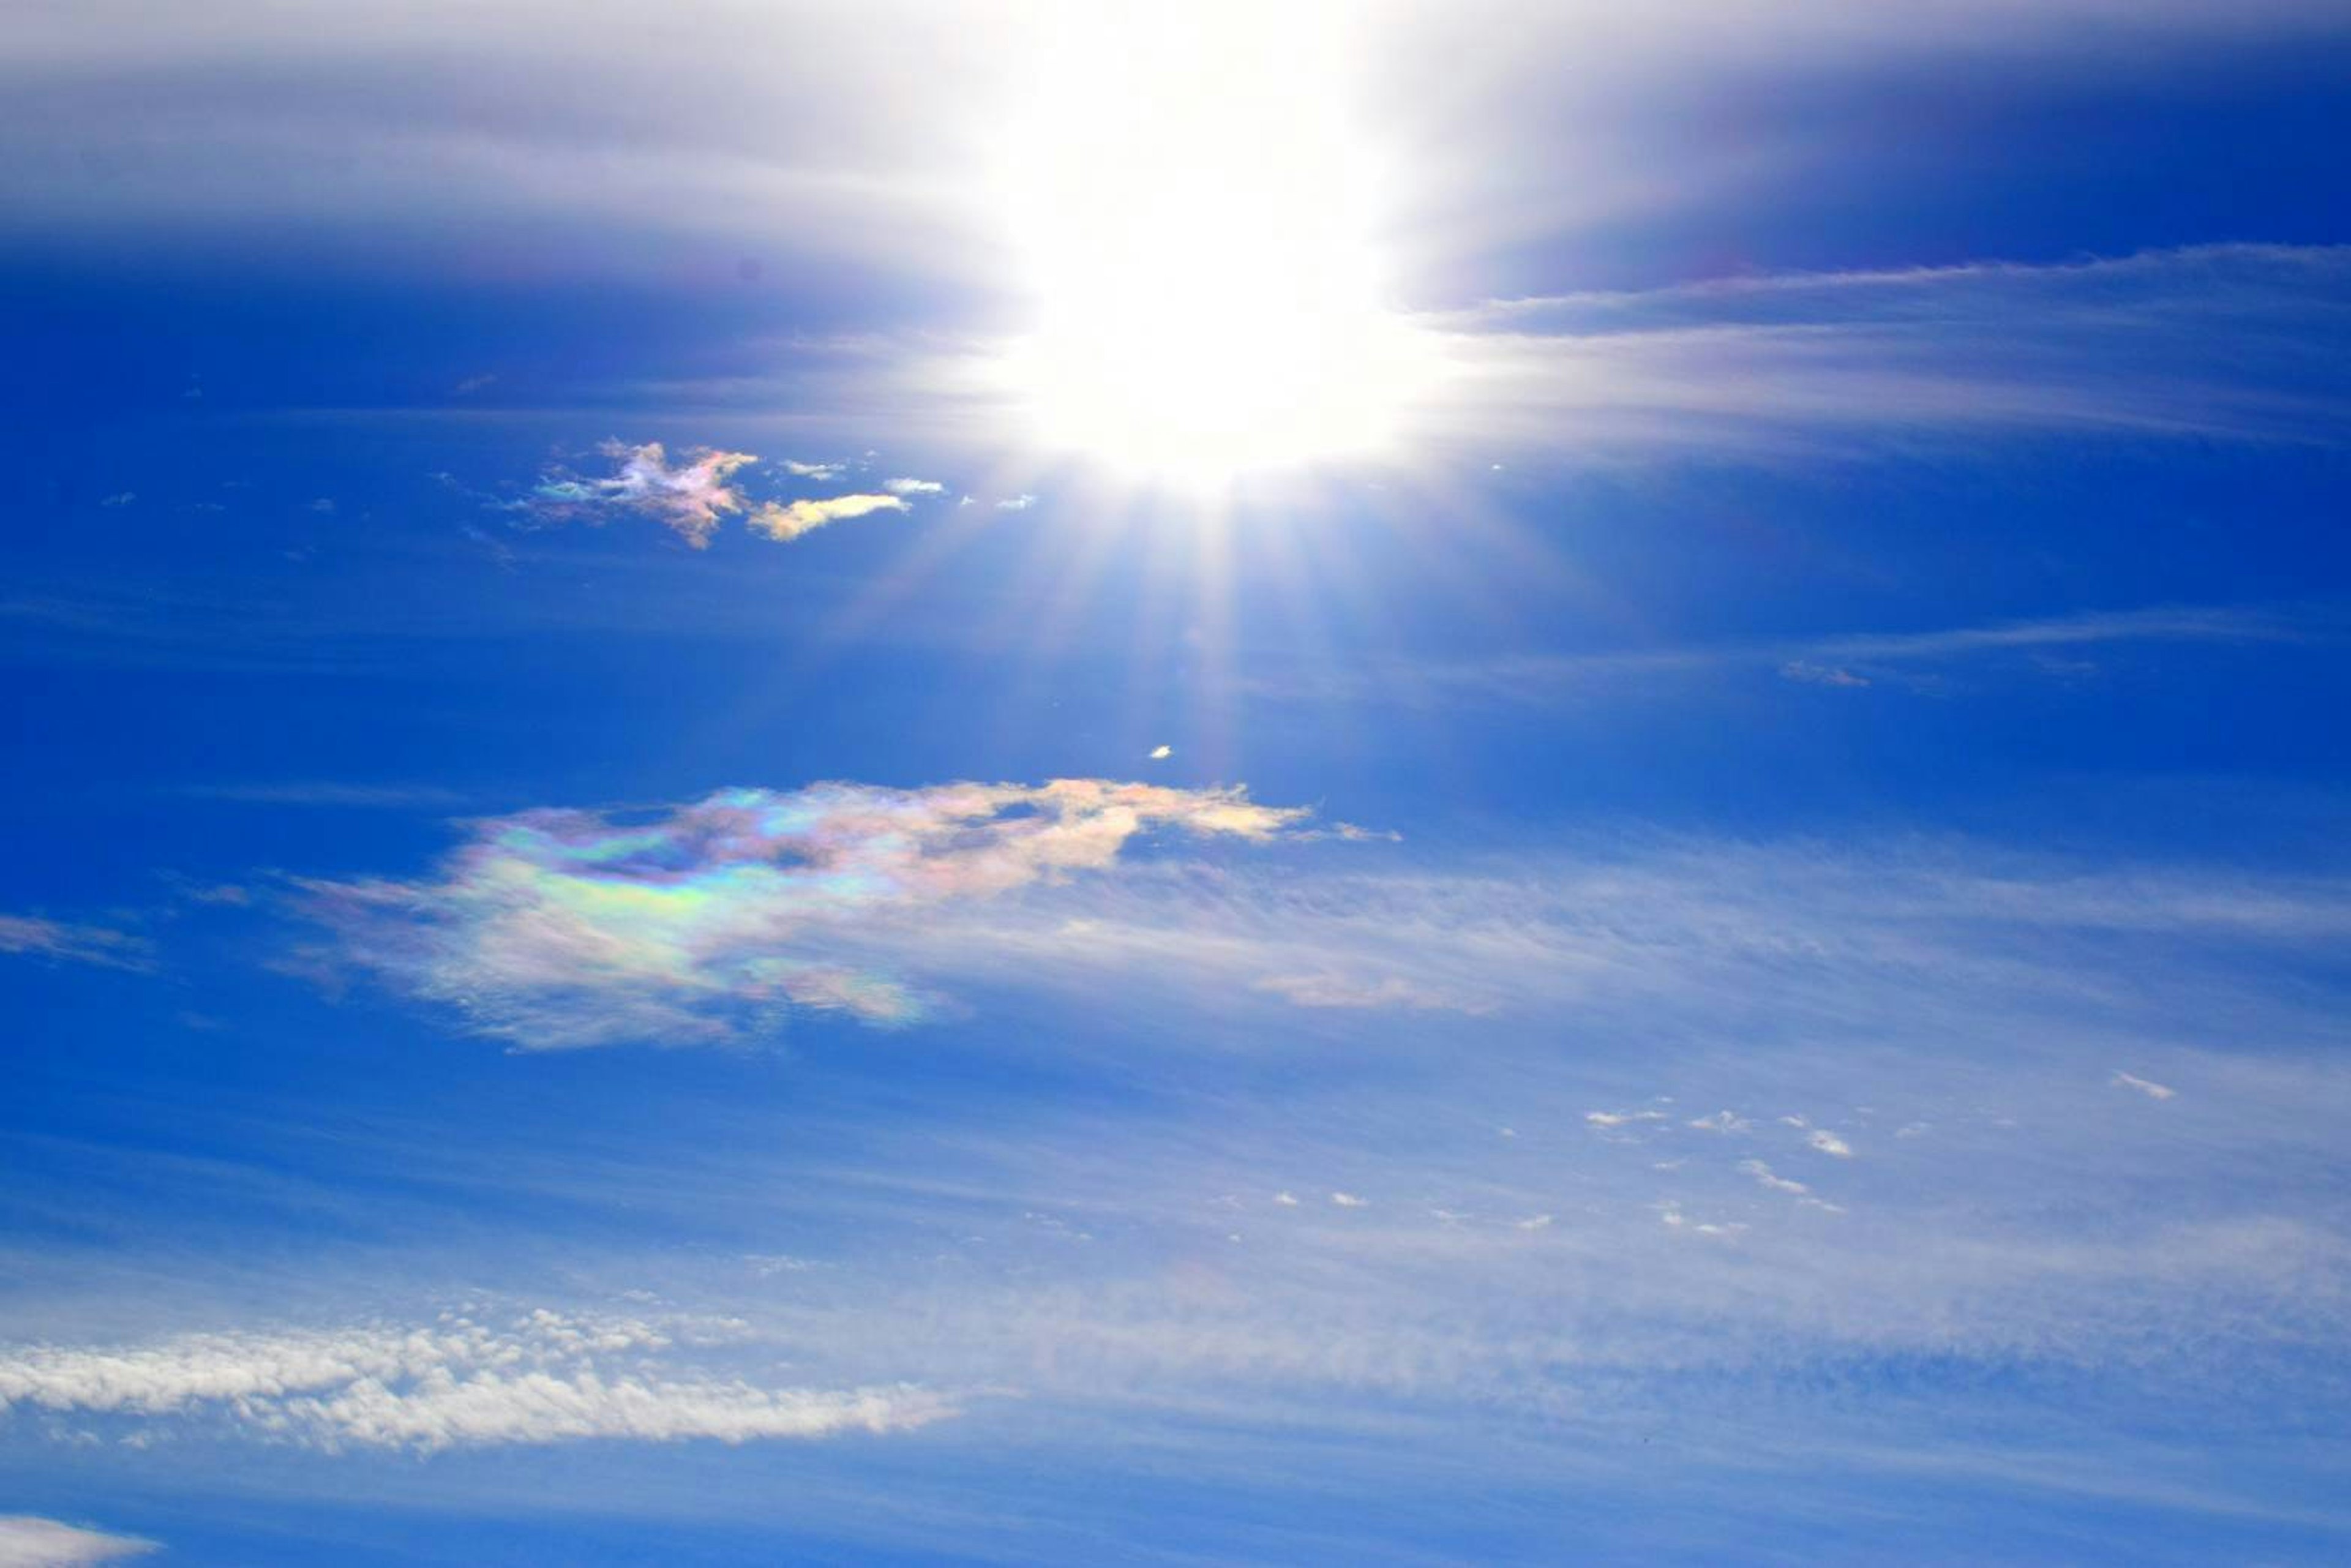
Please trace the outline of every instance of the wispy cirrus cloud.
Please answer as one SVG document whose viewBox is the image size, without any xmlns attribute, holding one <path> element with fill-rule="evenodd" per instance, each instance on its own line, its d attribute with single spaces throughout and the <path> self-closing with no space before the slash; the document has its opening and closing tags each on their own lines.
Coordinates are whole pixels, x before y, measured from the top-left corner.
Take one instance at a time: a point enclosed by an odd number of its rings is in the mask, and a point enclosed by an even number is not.
<svg viewBox="0 0 2351 1568">
<path fill-rule="evenodd" d="M 0 953 L 138 971 L 152 966 L 152 949 L 145 938 L 107 927 L 65 923 L 35 916 L 0 915 Z"/>
<path fill-rule="evenodd" d="M 935 923 L 941 911 L 1113 869 L 1133 841 L 1156 831 L 1259 843 L 1299 831 L 1308 811 L 1258 804 L 1238 789 L 1194 790 L 1093 779 L 1061 779 L 1041 786 L 956 784 L 908 790 L 831 782 L 792 791 L 737 789 L 652 813 L 540 810 L 473 823 L 473 837 L 433 879 L 305 883 L 310 913 L 340 934 L 340 958 L 417 995 L 458 1006 L 475 1029 L 530 1050 L 636 1040 L 683 1043 L 743 1039 L 795 1008 L 842 1013 L 876 1025 L 912 1023 L 926 1012 L 924 990 L 892 972 L 915 952 L 905 927 Z"/>
<path fill-rule="evenodd" d="M 184 1334 L 122 1346 L 34 1345 L 0 1348 L 0 1406 L 153 1429 L 159 1425 L 214 1423 L 247 1437 L 322 1448 L 378 1448 L 420 1450 L 596 1439 L 742 1441 L 909 1430 L 957 1413 L 952 1401 L 911 1385 L 832 1390 L 772 1386 L 701 1364 L 724 1347 L 734 1324 L 621 1318 L 579 1318 L 540 1309 L 496 1322 L 453 1312 L 419 1324 L 371 1323 L 334 1330 Z"/>
<path fill-rule="evenodd" d="M 1393 976 L 1368 978 L 1334 972 L 1269 975 L 1252 982 L 1255 990 L 1280 996 L 1296 1006 L 1312 1009 L 1405 1009 L 1476 1013 L 1490 1010 L 1490 1004 L 1457 998 Z"/>
<path fill-rule="evenodd" d="M 2340 298 L 2351 273 L 2351 247 L 2220 245 L 2057 265 L 1980 264 L 1901 270 L 1769 275 L 1638 291 L 1512 299 L 1419 319 L 1451 371 L 1444 399 L 1428 406 L 1423 438 L 1445 445 L 1479 439 L 1554 450 L 1709 447 L 1734 453 L 1854 443 L 1885 434 L 2017 429 L 2340 442 L 2351 423 L 2351 388 L 2328 362 L 2341 334 Z"/>
<path fill-rule="evenodd" d="M 158 1550 L 154 1542 L 69 1524 L 54 1519 L 23 1514 L 0 1516 L 0 1568 L 80 1568 L 145 1555 Z"/>
</svg>

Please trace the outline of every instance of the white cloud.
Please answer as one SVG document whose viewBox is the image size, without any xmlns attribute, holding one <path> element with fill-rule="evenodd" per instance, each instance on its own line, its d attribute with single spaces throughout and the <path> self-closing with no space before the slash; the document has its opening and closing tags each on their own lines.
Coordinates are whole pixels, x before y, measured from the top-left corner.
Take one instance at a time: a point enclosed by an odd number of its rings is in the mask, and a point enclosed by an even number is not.
<svg viewBox="0 0 2351 1568">
<path fill-rule="evenodd" d="M 1752 1124 L 1726 1109 L 1708 1115 L 1693 1119 L 1685 1124 L 1692 1128 L 1725 1134 L 1747 1130 Z"/>
<path fill-rule="evenodd" d="M 837 463 L 809 463 L 785 458 L 779 465 L 790 476 L 827 482 L 836 481 L 844 476 L 846 469 L 844 465 Z"/>
<path fill-rule="evenodd" d="M 2175 1096 L 2176 1091 L 2172 1088 L 2116 1069 L 2109 1081 L 2116 1086 L 2134 1089 L 2156 1100 L 2168 1100 Z"/>
<path fill-rule="evenodd" d="M 883 483 L 883 489 L 893 496 L 906 497 L 942 495 L 946 488 L 942 483 L 917 478 L 902 476 L 887 478 Z"/>
<path fill-rule="evenodd" d="M 0 1568 L 82 1568 L 147 1554 L 156 1550 L 155 1542 L 71 1525 L 55 1520 L 28 1515 L 0 1515 Z"/>
<path fill-rule="evenodd" d="M 1162 744 L 1153 748 L 1147 755 L 1150 760 L 1165 760 L 1172 756 L 1172 746 Z"/>
<path fill-rule="evenodd" d="M 697 1365 L 690 1355 L 710 1325 L 570 1316 L 539 1310 L 496 1325 L 458 1312 L 413 1325 L 371 1324 L 340 1330 L 193 1334 L 120 1347 L 21 1346 L 0 1351 L 0 1406 L 149 1424 L 162 1420 L 214 1420 L 251 1437 L 318 1448 L 440 1448 L 602 1438 L 660 1441 L 711 1437 L 726 1442 L 911 1429 L 957 1413 L 952 1401 L 914 1386 L 829 1390 L 772 1386 Z"/>
<path fill-rule="evenodd" d="M 1806 1184 L 1775 1175 L 1765 1162 L 1759 1159 L 1748 1159 L 1740 1162 L 1738 1168 L 1759 1184 L 1771 1189 L 1795 1195 L 1808 1194 L 1811 1190 Z"/>
<path fill-rule="evenodd" d="M 1032 494 L 1022 493 L 1009 498 L 1000 499 L 995 503 L 996 510 L 1015 511 L 1025 510 L 1036 504 L 1039 497 Z"/>
<path fill-rule="evenodd" d="M 1630 1112 L 1612 1112 L 1593 1111 L 1586 1113 L 1584 1120 L 1595 1127 L 1612 1129 L 1633 1124 L 1667 1120 L 1664 1113 L 1650 1111 Z"/>
<path fill-rule="evenodd" d="M 1838 1158 L 1851 1158 L 1854 1152 L 1849 1144 L 1838 1135 L 1824 1129 L 1816 1129 L 1810 1133 L 1806 1141 L 1809 1146 L 1817 1152 Z"/>
<path fill-rule="evenodd" d="M 1368 1207 L 1369 1200 L 1350 1193 L 1340 1191 L 1334 1191 L 1330 1194 L 1330 1200 L 1334 1206 L 1351 1208 Z"/>
</svg>

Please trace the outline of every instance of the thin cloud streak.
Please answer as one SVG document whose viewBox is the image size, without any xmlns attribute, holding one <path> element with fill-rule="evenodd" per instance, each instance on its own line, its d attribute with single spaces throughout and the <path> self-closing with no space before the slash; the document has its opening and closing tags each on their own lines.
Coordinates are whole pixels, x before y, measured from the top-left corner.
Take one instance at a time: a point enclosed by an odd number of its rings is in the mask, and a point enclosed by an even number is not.
<svg viewBox="0 0 2351 1568">
<path fill-rule="evenodd" d="M 1900 632 L 1839 633 L 1807 639 L 1493 658 L 1472 663 L 1422 662 L 1392 665 L 1374 673 L 1260 674 L 1242 683 L 1253 693 L 1274 700 L 1383 697 L 1426 706 L 1465 695 L 1537 705 L 1603 687 L 1746 672 L 1775 672 L 1788 681 L 1860 692 L 1879 684 L 1897 684 L 1913 670 L 2044 650 L 2131 644 L 2335 646 L 2346 642 L 2351 618 L 2333 607 L 2223 606 L 2160 606 L 2127 611 L 2099 611 L 1980 626 Z"/>
<path fill-rule="evenodd" d="M 36 916 L 0 915 L 0 953 L 127 970 L 144 970 L 152 967 L 152 946 L 144 938 L 107 927 L 64 923 Z"/>
</svg>

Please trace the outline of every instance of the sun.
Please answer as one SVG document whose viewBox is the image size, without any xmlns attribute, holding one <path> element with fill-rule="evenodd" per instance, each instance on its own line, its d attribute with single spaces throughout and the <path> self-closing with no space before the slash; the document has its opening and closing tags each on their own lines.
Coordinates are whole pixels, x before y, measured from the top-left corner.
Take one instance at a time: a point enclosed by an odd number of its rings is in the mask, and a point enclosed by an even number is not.
<svg viewBox="0 0 2351 1568">
<path fill-rule="evenodd" d="M 1205 5 L 1153 15 L 1114 6 L 1061 34 L 1001 161 L 1000 207 L 1016 234 L 1030 319 L 1002 368 L 1039 443 L 1130 476 L 1174 485 L 1219 485 L 1248 470 L 1375 454 L 1387 444 L 1426 366 L 1416 331 L 1383 300 L 1388 281 L 1375 240 L 1379 171 L 1339 91 L 1337 12 L 1277 8 L 1275 16 Z"/>
</svg>

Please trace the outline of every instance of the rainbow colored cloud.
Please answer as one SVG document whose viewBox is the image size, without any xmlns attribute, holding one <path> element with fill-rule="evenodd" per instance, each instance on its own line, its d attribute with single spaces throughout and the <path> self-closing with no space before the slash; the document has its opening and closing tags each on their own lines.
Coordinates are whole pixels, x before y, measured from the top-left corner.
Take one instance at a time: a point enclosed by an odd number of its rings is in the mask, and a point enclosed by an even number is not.
<svg viewBox="0 0 2351 1568">
<path fill-rule="evenodd" d="M 875 1026 L 904 1026 L 925 1016 L 926 996 L 874 958 L 896 928 L 938 907 L 1109 870 L 1139 835 L 1164 831 L 1259 842 L 1300 831 L 1309 810 L 1257 804 L 1240 789 L 1187 789 L 1094 779 L 1060 779 L 1039 786 L 957 783 L 909 790 L 828 782 L 790 792 L 737 788 L 656 812 L 537 810 L 473 823 L 473 836 L 431 879 L 304 883 L 311 913 L 340 936 L 337 957 L 413 994 L 457 1007 L 472 1029 L 530 1051 L 620 1043 L 724 1043 L 773 1030 L 794 1009 L 842 1013 Z"/>
</svg>

